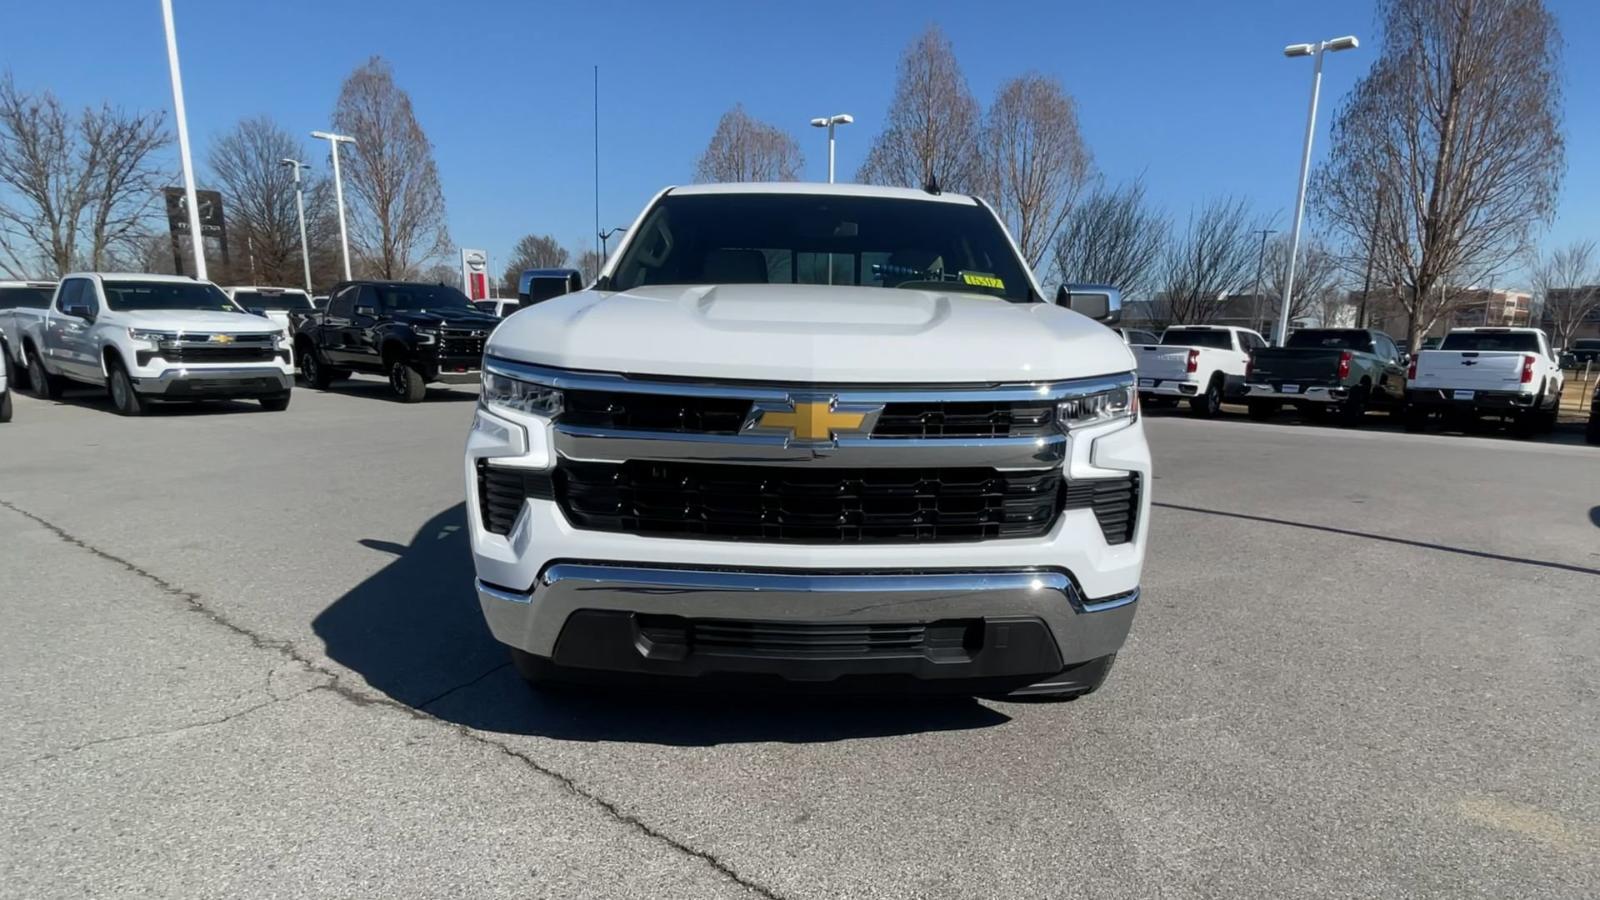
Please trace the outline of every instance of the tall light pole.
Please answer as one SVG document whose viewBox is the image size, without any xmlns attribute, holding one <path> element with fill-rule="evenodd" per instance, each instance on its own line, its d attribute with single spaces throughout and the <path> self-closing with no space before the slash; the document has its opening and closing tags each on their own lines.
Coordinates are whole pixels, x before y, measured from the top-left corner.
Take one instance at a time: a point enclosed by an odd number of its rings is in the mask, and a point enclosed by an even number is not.
<svg viewBox="0 0 1600 900">
<path fill-rule="evenodd" d="M 170 74 L 174 100 L 174 109 L 179 141 L 180 156 L 184 179 L 186 202 L 196 278 L 203 281 L 208 279 L 198 203 L 191 155 L 174 22 L 171 0 L 162 0 L 162 6 Z"/>
<path fill-rule="evenodd" d="M 1308 43 L 1291 45 L 1283 49 L 1286 57 L 1314 56 L 1315 64 L 1303 152 L 1299 175 L 1297 196 L 1289 250 L 1288 268 L 1275 342 L 1279 346 L 1283 346 L 1286 340 L 1293 294 L 1294 279 L 1315 126 L 1324 54 L 1330 51 L 1334 52 L 1356 48 L 1360 45 L 1356 36 L 1345 36 L 1312 44 Z"/>
<path fill-rule="evenodd" d="M 341 244 L 344 280 L 352 280 L 344 201 L 343 200 L 339 150 L 339 143 L 354 143 L 354 138 L 329 132 L 313 131 L 311 137 L 329 141 L 336 195 L 336 204 Z"/>
<path fill-rule="evenodd" d="M 827 128 L 828 146 L 828 183 L 832 184 L 835 180 L 835 128 L 839 125 L 853 124 L 853 117 L 848 114 L 839 114 L 828 117 L 816 118 L 809 121 L 813 127 Z"/>
<path fill-rule="evenodd" d="M 304 212 L 302 183 L 300 174 L 302 169 L 308 169 L 308 165 L 297 160 L 285 158 L 280 160 L 280 164 L 291 167 L 296 197 L 297 212 L 303 264 L 305 288 L 309 297 L 313 290 L 309 260 L 307 235 Z"/>
</svg>

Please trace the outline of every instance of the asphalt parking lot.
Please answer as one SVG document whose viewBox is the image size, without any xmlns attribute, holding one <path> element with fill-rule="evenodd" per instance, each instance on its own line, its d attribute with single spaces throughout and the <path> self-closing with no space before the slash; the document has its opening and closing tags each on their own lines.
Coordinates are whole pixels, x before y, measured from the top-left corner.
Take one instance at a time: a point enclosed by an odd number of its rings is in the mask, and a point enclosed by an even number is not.
<svg viewBox="0 0 1600 900">
<path fill-rule="evenodd" d="M 578 695 L 540 699 L 525 689 L 481 624 L 463 527 L 460 451 L 475 395 L 436 388 L 422 405 L 388 403 L 375 380 L 325 394 L 299 389 L 286 413 L 231 403 L 123 420 L 90 392 L 51 405 L 23 395 L 0 444 L 0 895 L 198 897 L 1594 897 L 1600 888 L 1600 452 L 1567 433 L 1549 442 L 1256 423 L 1152 416 L 1156 504 L 1140 619 L 1106 689 L 1077 703 L 713 700 Z"/>
</svg>

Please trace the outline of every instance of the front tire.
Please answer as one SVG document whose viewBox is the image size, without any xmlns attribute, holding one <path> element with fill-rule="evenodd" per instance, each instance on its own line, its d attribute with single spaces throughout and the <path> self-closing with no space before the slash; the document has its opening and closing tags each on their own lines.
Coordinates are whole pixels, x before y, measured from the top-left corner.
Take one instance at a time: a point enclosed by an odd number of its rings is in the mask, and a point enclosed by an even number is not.
<svg viewBox="0 0 1600 900">
<path fill-rule="evenodd" d="M 30 386 L 35 396 L 43 400 L 59 400 L 62 394 L 63 384 L 61 380 L 55 376 L 50 375 L 45 368 L 36 350 L 29 348 L 27 352 L 28 371 Z"/>
<path fill-rule="evenodd" d="M 1595 445 L 1600 445 L 1600 411 L 1592 411 L 1585 432 L 1586 441 L 1590 444 Z"/>
<path fill-rule="evenodd" d="M 274 412 L 282 411 L 287 409 L 290 403 L 291 393 L 287 391 L 279 395 L 264 397 L 259 398 L 260 404 L 265 411 Z"/>
<path fill-rule="evenodd" d="M 114 407 L 117 413 L 124 416 L 134 417 L 143 415 L 146 410 L 146 405 L 135 389 L 121 362 L 111 362 L 110 367 L 109 392 Z"/>
<path fill-rule="evenodd" d="M 11 391 L 7 389 L 0 393 L 0 423 L 10 422 L 12 418 L 13 410 Z"/>
<path fill-rule="evenodd" d="M 392 392 L 397 399 L 405 403 L 417 403 L 425 398 L 426 384 L 421 374 L 414 368 L 402 361 L 396 361 L 390 366 L 390 383 Z"/>
<path fill-rule="evenodd" d="M 304 344 L 299 355 L 299 365 L 301 381 L 308 387 L 318 390 L 326 390 L 331 382 L 331 373 L 319 357 L 319 352 L 313 345 Z"/>
<path fill-rule="evenodd" d="M 1223 396 L 1223 384 L 1220 377 L 1213 377 L 1204 391 L 1189 401 L 1191 414 L 1195 417 L 1207 419 L 1214 418 L 1220 413 Z"/>
</svg>

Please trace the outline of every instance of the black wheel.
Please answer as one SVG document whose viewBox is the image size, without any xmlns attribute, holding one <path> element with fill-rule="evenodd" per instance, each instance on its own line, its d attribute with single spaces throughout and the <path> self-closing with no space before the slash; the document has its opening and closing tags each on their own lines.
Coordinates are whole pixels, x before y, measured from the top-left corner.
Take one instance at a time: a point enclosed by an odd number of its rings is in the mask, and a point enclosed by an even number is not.
<svg viewBox="0 0 1600 900">
<path fill-rule="evenodd" d="M 1559 392 L 1549 410 L 1542 410 L 1538 417 L 1538 427 L 1539 433 L 1548 435 L 1554 432 L 1558 423 L 1562 397 Z"/>
<path fill-rule="evenodd" d="M 61 397 L 63 386 L 62 381 L 58 378 L 49 374 L 45 369 L 36 350 L 29 348 L 27 352 L 28 372 L 31 389 L 36 397 L 46 400 L 56 400 Z"/>
<path fill-rule="evenodd" d="M 1263 400 L 1249 400 L 1247 404 L 1248 415 L 1254 421 L 1267 421 L 1276 416 L 1280 410 L 1280 405 L 1279 401 Z"/>
<path fill-rule="evenodd" d="M 1426 430 L 1429 417 L 1427 410 L 1423 407 L 1408 403 L 1403 407 L 1402 418 L 1404 430 L 1411 433 L 1419 433 Z"/>
<path fill-rule="evenodd" d="M 1001 699 L 1017 701 L 1056 702 L 1072 701 L 1095 692 L 1106 682 L 1117 655 L 1113 653 L 1078 665 L 1049 679 L 1044 683 L 1023 688 L 1002 697 Z"/>
<path fill-rule="evenodd" d="M 264 410 L 273 412 L 286 410 L 290 403 L 291 393 L 286 391 L 279 395 L 264 397 L 259 398 L 260 404 Z"/>
<path fill-rule="evenodd" d="M 1338 408 L 1338 416 L 1340 424 L 1345 427 L 1357 427 L 1364 423 L 1368 402 L 1370 388 L 1365 384 L 1352 389 L 1346 399 Z"/>
<path fill-rule="evenodd" d="M 423 400 L 426 393 L 426 383 L 418 371 L 403 361 L 396 361 L 391 364 L 389 378 L 391 389 L 396 399 L 406 403 L 415 403 Z"/>
<path fill-rule="evenodd" d="M 299 358 L 300 377 L 303 384 L 309 387 L 319 390 L 326 390 L 331 382 L 331 374 L 320 359 L 320 351 L 310 344 L 303 344 Z"/>
<path fill-rule="evenodd" d="M 120 415 L 133 417 L 142 415 L 146 410 L 146 405 L 135 389 L 121 362 L 109 362 L 110 375 L 108 389 L 114 408 Z"/>
<path fill-rule="evenodd" d="M 1594 445 L 1600 445 L 1600 412 L 1596 412 L 1592 411 L 1586 429 L 1585 434 L 1587 442 Z"/>
<path fill-rule="evenodd" d="M 9 387 L 0 392 L 0 423 L 11 422 L 13 411 L 13 406 L 11 393 Z"/>
<path fill-rule="evenodd" d="M 1214 377 L 1203 392 L 1189 400 L 1191 415 L 1200 418 L 1213 418 L 1220 413 L 1223 397 L 1223 384 L 1220 377 Z"/>
</svg>

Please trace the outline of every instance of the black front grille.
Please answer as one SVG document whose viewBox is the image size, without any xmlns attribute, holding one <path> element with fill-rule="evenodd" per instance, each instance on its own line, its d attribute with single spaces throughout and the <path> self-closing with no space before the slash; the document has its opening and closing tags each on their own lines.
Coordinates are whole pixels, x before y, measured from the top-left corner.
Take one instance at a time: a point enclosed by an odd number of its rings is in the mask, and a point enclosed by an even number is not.
<svg viewBox="0 0 1600 900">
<path fill-rule="evenodd" d="M 1108 544 L 1115 545 L 1132 541 L 1137 524 L 1137 515 L 1140 503 L 1140 486 L 1138 473 L 1130 473 L 1122 478 L 1088 479 L 1072 482 L 1066 488 L 1063 506 L 1067 509 L 1092 509 Z"/>
<path fill-rule="evenodd" d="M 166 348 L 159 351 L 137 351 L 139 366 L 148 365 L 151 360 L 159 357 L 170 363 L 244 363 L 269 362 L 279 357 L 279 352 L 270 346 L 220 345 L 213 346 L 191 346 Z"/>
<path fill-rule="evenodd" d="M 669 656 L 674 649 L 684 654 L 703 654 L 792 659 L 801 658 L 859 658 L 877 656 L 926 656 L 937 659 L 963 659 L 982 645 L 984 623 L 980 620 L 944 620 L 928 623 L 839 623 L 754 621 L 723 619 L 691 619 L 675 616 L 639 614 L 634 618 L 640 635 L 648 641 L 652 656 Z"/>
<path fill-rule="evenodd" d="M 751 401 L 744 399 L 687 397 L 659 394 L 641 394 L 622 392 L 572 390 L 564 395 L 563 424 L 599 428 L 665 431 L 669 432 L 730 435 L 738 433 L 751 408 Z"/>
<path fill-rule="evenodd" d="M 1034 437 L 1049 433 L 1053 428 L 1053 402 L 959 401 L 934 402 L 891 402 L 886 405 L 873 431 L 873 436 L 883 438 L 979 438 Z"/>
<path fill-rule="evenodd" d="M 480 515 L 486 529 L 495 534 L 505 535 L 509 533 L 526 500 L 530 498 L 551 499 L 553 495 L 550 473 L 517 468 L 491 465 L 480 459 L 477 464 L 477 481 Z"/>
<path fill-rule="evenodd" d="M 1034 537 L 1048 533 L 1061 506 L 1062 480 L 1060 471 L 1001 471 L 980 468 L 876 469 L 813 468 L 644 462 L 578 463 L 563 461 L 556 473 L 556 498 L 569 521 L 578 528 L 643 535 L 827 543 L 856 542 L 929 542 Z"/>
</svg>

